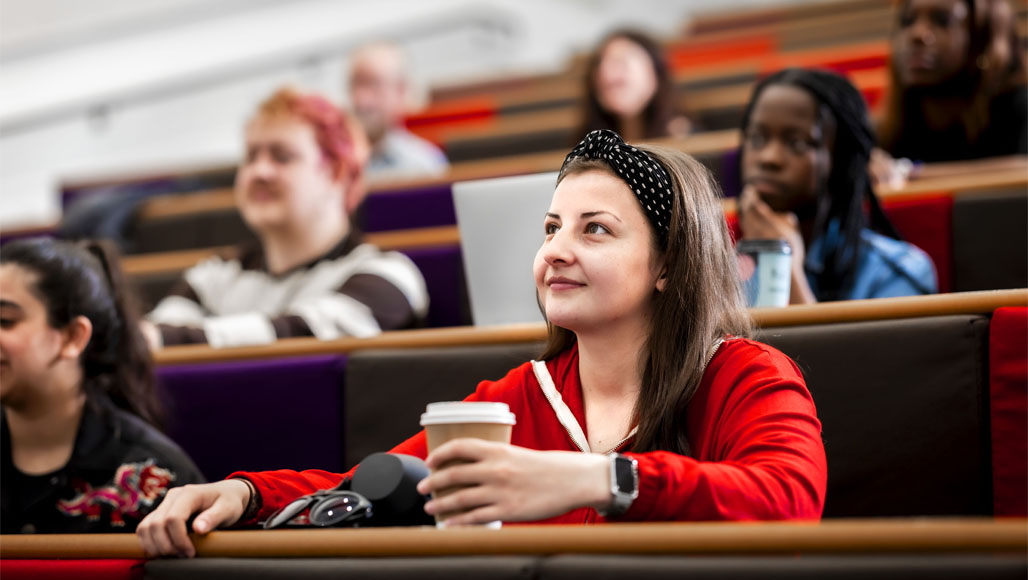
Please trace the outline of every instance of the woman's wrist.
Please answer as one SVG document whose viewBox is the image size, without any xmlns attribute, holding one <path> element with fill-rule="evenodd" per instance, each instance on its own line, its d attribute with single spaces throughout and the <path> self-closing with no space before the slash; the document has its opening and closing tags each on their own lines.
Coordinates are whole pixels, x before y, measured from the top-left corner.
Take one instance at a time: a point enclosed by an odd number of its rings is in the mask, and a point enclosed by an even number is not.
<svg viewBox="0 0 1028 580">
<path fill-rule="evenodd" d="M 587 482 L 587 487 L 583 492 L 586 499 L 585 505 L 601 512 L 607 511 L 611 507 L 613 500 L 611 492 L 610 469 L 610 456 L 598 453 L 582 454 L 584 459 L 582 483 Z"/>
<path fill-rule="evenodd" d="M 255 485 L 249 480 L 245 478 L 240 477 L 234 479 L 245 484 L 248 490 L 246 498 L 243 504 L 244 508 L 243 512 L 239 520 L 241 522 L 248 522 L 255 519 L 261 508 L 261 499 L 259 494 L 256 489 Z"/>
</svg>

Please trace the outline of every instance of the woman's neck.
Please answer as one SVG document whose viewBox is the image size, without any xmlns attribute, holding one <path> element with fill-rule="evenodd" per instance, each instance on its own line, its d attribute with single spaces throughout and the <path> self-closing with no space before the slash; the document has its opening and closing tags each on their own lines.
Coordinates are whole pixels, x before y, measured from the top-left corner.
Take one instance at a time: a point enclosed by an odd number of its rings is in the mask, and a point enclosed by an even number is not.
<svg viewBox="0 0 1028 580">
<path fill-rule="evenodd" d="M 926 128 L 933 131 L 943 131 L 959 121 L 963 110 L 967 107 L 966 99 L 959 97 L 947 96 L 943 97 L 928 97 L 921 100 L 921 116 Z"/>
<path fill-rule="evenodd" d="M 339 216 L 322 220 L 312 220 L 312 223 L 286 231 L 274 231 L 262 233 L 261 242 L 268 270 L 274 274 L 281 274 L 324 255 L 341 242 L 350 232 L 348 220 L 340 209 Z"/>
<path fill-rule="evenodd" d="M 86 402 L 86 397 L 80 381 L 73 384 L 57 385 L 50 389 L 41 389 L 31 399 L 3 407 L 11 439 L 12 462 L 23 473 L 33 475 L 46 474 L 57 470 L 66 465 L 71 456 Z"/>
<path fill-rule="evenodd" d="M 641 355 L 645 348 L 648 326 L 636 326 L 617 330 L 606 328 L 596 332 L 576 332 L 579 351 L 579 369 L 584 396 L 588 398 L 617 399 L 631 398 L 634 402 L 640 391 L 644 364 Z"/>
</svg>

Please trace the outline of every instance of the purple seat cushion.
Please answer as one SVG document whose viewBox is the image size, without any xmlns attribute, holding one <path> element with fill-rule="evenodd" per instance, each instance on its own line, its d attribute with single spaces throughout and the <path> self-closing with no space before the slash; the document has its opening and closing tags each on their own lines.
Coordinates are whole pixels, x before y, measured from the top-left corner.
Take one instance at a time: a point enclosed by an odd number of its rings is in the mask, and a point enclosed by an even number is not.
<svg viewBox="0 0 1028 580">
<path fill-rule="evenodd" d="M 428 315 L 425 324 L 429 327 L 445 327 L 466 325 L 470 324 L 470 310 L 468 306 L 460 245 L 445 246 L 413 249 L 404 252 L 419 268 L 425 279 L 430 302 Z"/>
<path fill-rule="evenodd" d="M 363 231 L 372 232 L 450 225 L 457 224 L 450 183 L 417 189 L 386 192 L 377 192 L 367 197 L 361 209 L 360 221 Z"/>
<path fill-rule="evenodd" d="M 341 354 L 308 357 L 162 367 L 158 369 L 158 379 L 167 409 L 167 432 L 193 459 L 209 480 L 218 480 L 237 470 L 303 469 L 314 468 L 340 471 L 343 466 L 342 394 L 346 357 Z"/>
</svg>

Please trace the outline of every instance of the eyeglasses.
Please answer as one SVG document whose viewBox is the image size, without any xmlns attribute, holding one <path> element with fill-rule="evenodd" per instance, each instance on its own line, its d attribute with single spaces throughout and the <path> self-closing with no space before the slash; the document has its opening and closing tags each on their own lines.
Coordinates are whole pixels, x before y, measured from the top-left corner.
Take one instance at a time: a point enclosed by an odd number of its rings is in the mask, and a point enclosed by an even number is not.
<svg viewBox="0 0 1028 580">
<path fill-rule="evenodd" d="M 319 491 L 296 499 L 278 510 L 263 523 L 263 529 L 273 529 L 284 525 L 328 527 L 347 522 L 355 523 L 371 517 L 372 513 L 372 503 L 362 495 L 352 491 L 340 489 L 341 485 L 332 489 Z"/>
<path fill-rule="evenodd" d="M 782 140 L 787 151 L 793 155 L 798 156 L 803 155 L 819 147 L 823 144 L 822 140 L 814 137 L 808 137 L 792 135 L 786 137 Z M 745 145 L 749 148 L 755 151 L 761 150 L 771 142 L 772 138 L 759 130 L 751 129 L 744 133 L 743 138 Z"/>
</svg>

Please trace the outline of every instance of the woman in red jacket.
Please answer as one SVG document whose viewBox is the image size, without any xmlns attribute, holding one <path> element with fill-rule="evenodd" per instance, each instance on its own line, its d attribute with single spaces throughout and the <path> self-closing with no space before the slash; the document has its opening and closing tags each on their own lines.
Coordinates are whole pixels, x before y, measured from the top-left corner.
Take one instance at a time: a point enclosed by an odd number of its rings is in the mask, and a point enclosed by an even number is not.
<svg viewBox="0 0 1028 580">
<path fill-rule="evenodd" d="M 422 457 L 434 468 L 458 458 L 466 462 L 436 471 L 418 485 L 424 494 L 460 483 L 467 488 L 425 504 L 428 514 L 465 511 L 447 522 L 455 525 L 502 521 L 592 522 L 605 520 L 714 520 L 820 518 L 826 486 L 825 456 L 814 406 L 797 366 L 774 348 L 746 339 L 751 327 L 738 286 L 736 263 L 715 183 L 701 164 L 679 151 L 627 145 L 612 131 L 593 131 L 566 157 L 544 226 L 546 236 L 533 266 L 537 292 L 549 323 L 549 343 L 540 360 L 519 366 L 498 382 L 484 381 L 467 400 L 506 402 L 517 417 L 510 445 L 467 439 L 454 439 L 428 456 L 423 432 L 393 449 Z M 226 481 L 174 491 L 137 531 L 147 554 L 193 555 L 185 523 L 195 513 L 194 532 L 205 533 L 219 526 L 256 523 L 298 496 L 336 485 L 343 476 L 326 471 L 235 473 Z"/>
</svg>

